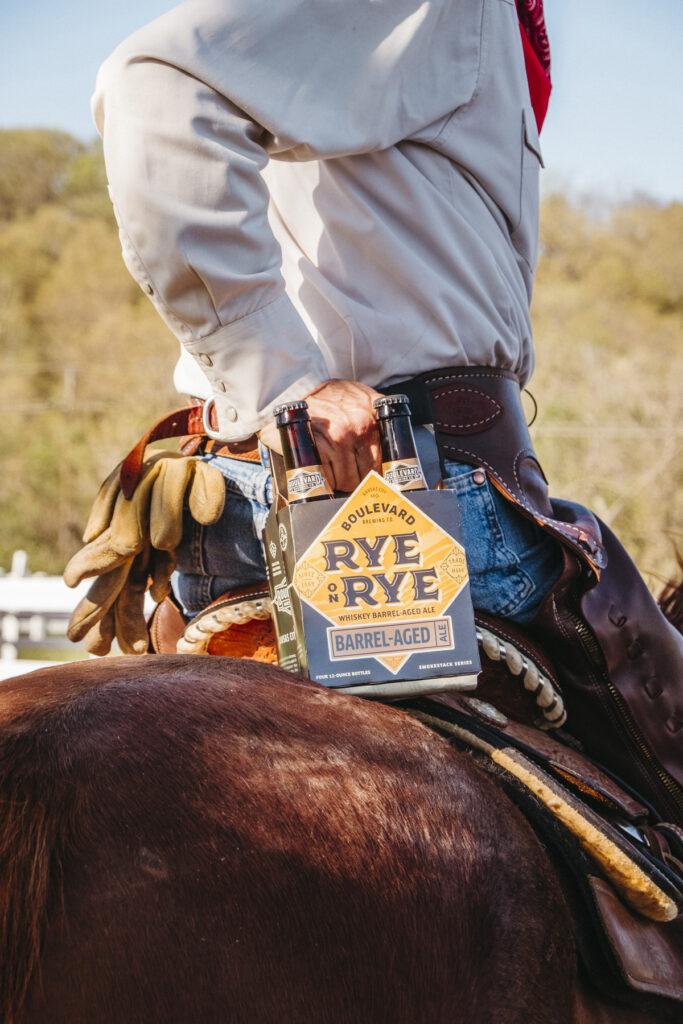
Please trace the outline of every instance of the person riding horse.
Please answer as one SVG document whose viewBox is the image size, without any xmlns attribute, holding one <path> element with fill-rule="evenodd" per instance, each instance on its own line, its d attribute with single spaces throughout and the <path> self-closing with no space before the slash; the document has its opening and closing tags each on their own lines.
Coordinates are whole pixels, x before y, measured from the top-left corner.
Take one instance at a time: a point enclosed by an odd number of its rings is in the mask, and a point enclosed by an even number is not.
<svg viewBox="0 0 683 1024">
<path fill-rule="evenodd" d="M 541 0 L 395 0 L 391 2 L 295 0 L 195 0 L 180 5 L 124 41 L 101 68 L 93 102 L 126 264 L 182 345 L 174 383 L 204 405 L 208 439 L 194 459 L 157 453 L 142 466 L 142 480 L 132 497 L 117 470 L 103 486 L 85 535 L 86 545 L 66 570 L 68 582 L 99 576 L 88 600 L 75 612 L 70 633 L 103 654 L 116 634 L 123 652 L 148 651 L 141 601 L 150 575 L 157 600 L 169 589 L 184 616 L 194 614 L 226 591 L 265 580 L 260 534 L 273 491 L 264 443 L 276 448 L 271 411 L 276 404 L 305 397 L 329 482 L 348 492 L 380 461 L 373 399 L 390 390 L 409 394 L 417 423 L 433 424 L 445 486 L 458 495 L 475 608 L 522 626 L 552 653 L 564 688 L 570 729 L 589 753 L 642 793 L 664 819 L 683 827 L 683 682 L 681 637 L 664 618 L 618 539 L 586 508 L 552 498 L 528 434 L 520 398 L 535 363 L 529 309 L 537 251 L 539 138 L 550 92 L 550 60 Z"/>
</svg>

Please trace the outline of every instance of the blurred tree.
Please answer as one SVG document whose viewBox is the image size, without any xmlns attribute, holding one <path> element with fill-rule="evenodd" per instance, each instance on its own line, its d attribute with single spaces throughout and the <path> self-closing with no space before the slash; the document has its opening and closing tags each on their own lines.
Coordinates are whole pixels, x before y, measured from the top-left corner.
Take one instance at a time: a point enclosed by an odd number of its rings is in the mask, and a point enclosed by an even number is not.
<svg viewBox="0 0 683 1024">
<path fill-rule="evenodd" d="M 182 401 L 171 384 L 178 343 L 125 269 L 107 192 L 100 145 L 86 148 L 59 132 L 0 132 L 0 380 L 4 407 L 12 413 L 0 419 L 0 566 L 7 566 L 16 547 L 28 550 L 32 567 L 58 573 L 74 552 L 98 485 L 153 420 Z M 677 574 L 673 541 L 683 542 L 675 509 L 683 506 L 682 399 L 679 382 L 683 332 L 683 204 L 662 206 L 642 198 L 611 210 L 604 202 L 579 205 L 553 194 L 542 203 L 540 259 L 532 313 L 538 364 L 531 386 L 540 408 L 532 433 L 554 493 L 591 506 L 617 531 L 655 591 L 663 578 Z"/>
<path fill-rule="evenodd" d="M 82 145 L 70 136 L 62 132 L 47 130 L 17 130 L 0 131 L 0 220 L 5 220 L 34 212 L 42 204 L 58 198 L 63 192 L 66 171 L 70 161 L 82 151 Z"/>
<path fill-rule="evenodd" d="M 573 208 L 562 196 L 551 196 L 543 203 L 540 259 L 532 309 L 538 366 L 531 387 L 539 402 L 539 415 L 532 432 L 554 493 L 591 506 L 619 534 L 655 592 L 664 580 L 677 574 L 676 543 L 683 548 L 683 533 L 678 511 L 683 505 L 683 448 L 681 444 L 683 404 L 680 381 L 683 334 L 683 254 L 679 242 L 683 218 L 683 205 L 676 203 L 665 206 L 642 200 L 591 216 Z"/>
</svg>

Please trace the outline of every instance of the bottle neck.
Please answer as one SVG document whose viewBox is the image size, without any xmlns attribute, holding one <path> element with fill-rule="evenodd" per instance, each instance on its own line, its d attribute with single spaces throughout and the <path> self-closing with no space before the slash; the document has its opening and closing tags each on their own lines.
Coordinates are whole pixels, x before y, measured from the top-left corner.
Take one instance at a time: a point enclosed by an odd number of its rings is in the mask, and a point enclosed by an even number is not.
<svg viewBox="0 0 683 1024">
<path fill-rule="evenodd" d="M 402 490 L 426 489 L 427 485 L 421 467 L 415 444 L 411 421 L 408 414 L 399 414 L 382 418 L 378 421 L 382 454 L 382 472 L 386 481 Z"/>
<path fill-rule="evenodd" d="M 414 437 L 409 416 L 405 415 L 397 415 L 378 420 L 383 463 L 396 461 L 408 458 L 417 458 Z"/>
<path fill-rule="evenodd" d="M 278 424 L 282 440 L 283 458 L 285 465 L 289 503 L 316 501 L 333 497 L 333 493 L 324 475 L 319 454 L 312 433 L 309 417 L 299 415 L 287 422 Z"/>
<path fill-rule="evenodd" d="M 283 444 L 283 456 L 286 470 L 291 470 L 303 467 L 320 466 L 320 459 L 311 430 L 310 421 L 307 419 L 294 421 L 279 427 Z"/>
</svg>

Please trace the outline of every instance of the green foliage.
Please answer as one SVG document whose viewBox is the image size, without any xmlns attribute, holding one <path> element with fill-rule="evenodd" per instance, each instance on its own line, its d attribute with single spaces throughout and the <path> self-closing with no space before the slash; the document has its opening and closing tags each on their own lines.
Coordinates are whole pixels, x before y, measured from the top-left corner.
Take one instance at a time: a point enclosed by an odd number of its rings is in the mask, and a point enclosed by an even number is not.
<svg viewBox="0 0 683 1024">
<path fill-rule="evenodd" d="M 65 133 L 46 130 L 8 130 L 0 133 L 0 221 L 20 217 L 35 211 L 44 203 L 57 199 L 62 194 L 68 165 L 82 150 L 82 145 Z"/>
<path fill-rule="evenodd" d="M 3 489 L 0 493 L 0 566 L 8 567 L 13 550 L 26 548 L 33 568 L 58 573 L 75 550 L 97 487 L 153 420 L 180 402 L 170 383 L 178 345 L 125 269 L 108 198 L 99 144 L 87 149 L 58 132 L 0 132 L 0 377 L 6 414 L 0 424 Z M 542 212 L 541 254 L 533 310 L 538 365 L 532 386 L 540 412 L 532 432 L 554 494 L 580 501 L 595 509 L 618 533 L 656 591 L 660 580 L 677 574 L 673 541 L 683 542 L 673 515 L 682 500 L 680 357 L 683 328 L 683 206 L 635 202 L 598 217 L 555 194 L 545 200 Z"/>
<path fill-rule="evenodd" d="M 80 152 L 69 161 L 64 175 L 62 193 L 63 197 L 71 197 L 106 192 L 106 174 L 102 154 L 102 146 L 99 140 Z"/>
<path fill-rule="evenodd" d="M 616 208 L 607 217 L 590 218 L 558 195 L 547 198 L 542 209 L 541 256 L 532 311 L 536 338 L 537 366 L 532 388 L 541 409 L 532 433 L 554 493 L 586 504 L 599 514 L 624 542 L 654 591 L 658 593 L 664 580 L 678 577 L 675 549 L 683 546 L 680 518 L 675 520 L 683 498 L 683 451 L 680 443 L 683 406 L 680 379 L 683 332 L 683 255 L 680 248 L 683 205 L 676 202 L 665 207 L 644 201 Z"/>
<path fill-rule="evenodd" d="M 61 150 L 72 155 L 59 164 L 58 184 L 45 185 L 40 202 L 25 200 L 29 192 L 19 192 L 16 205 L 0 223 L 0 377 L 6 414 L 0 423 L 3 486 L 0 496 L 0 566 L 8 566 L 14 549 L 25 548 L 33 568 L 58 574 L 77 546 L 97 486 L 154 419 L 181 402 L 170 384 L 178 344 L 129 275 L 122 262 L 116 226 L 106 192 L 100 147 L 86 149 L 71 140 Z M 0 132 L 0 168 L 11 167 L 18 154 L 34 152 L 35 136 L 55 134 L 27 132 L 23 145 L 17 141 L 18 132 Z"/>
</svg>

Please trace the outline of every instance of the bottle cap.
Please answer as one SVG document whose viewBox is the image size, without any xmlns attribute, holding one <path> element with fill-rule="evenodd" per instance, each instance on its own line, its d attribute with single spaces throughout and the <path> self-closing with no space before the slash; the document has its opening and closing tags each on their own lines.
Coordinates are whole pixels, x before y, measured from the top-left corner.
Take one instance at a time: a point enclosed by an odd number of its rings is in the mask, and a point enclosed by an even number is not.
<svg viewBox="0 0 683 1024">
<path fill-rule="evenodd" d="M 373 402 L 373 409 L 378 409 L 384 406 L 390 405 L 401 404 L 409 405 L 409 399 L 407 395 L 403 394 L 391 394 L 375 399 Z"/>
<path fill-rule="evenodd" d="M 305 400 L 297 400 L 278 405 L 278 406 L 273 409 L 273 415 L 276 416 L 284 412 L 309 408 Z"/>
<path fill-rule="evenodd" d="M 388 418 L 394 415 L 410 415 L 409 397 L 403 394 L 394 394 L 381 397 L 373 401 L 373 408 L 377 413 L 378 419 L 383 419 Z"/>
</svg>

